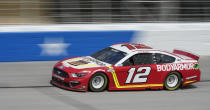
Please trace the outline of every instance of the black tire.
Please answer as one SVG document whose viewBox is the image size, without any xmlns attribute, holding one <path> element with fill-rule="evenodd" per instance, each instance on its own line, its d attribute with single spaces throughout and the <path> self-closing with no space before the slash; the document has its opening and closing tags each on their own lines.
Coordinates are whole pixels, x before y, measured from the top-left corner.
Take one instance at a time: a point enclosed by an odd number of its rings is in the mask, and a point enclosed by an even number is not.
<svg viewBox="0 0 210 110">
<path fill-rule="evenodd" d="M 171 91 L 175 90 L 179 88 L 181 84 L 181 77 L 180 73 L 176 72 L 173 72 L 169 73 L 166 77 L 164 81 L 164 86 L 166 90 L 170 90 Z M 174 82 L 173 80 L 174 78 Z"/>
<path fill-rule="evenodd" d="M 107 76 L 103 73 L 96 73 L 93 75 L 92 76 L 89 81 L 89 90 L 95 92 L 101 92 L 105 90 L 108 84 L 108 80 Z M 97 83 L 96 85 L 97 81 L 99 81 L 98 86 Z"/>
</svg>

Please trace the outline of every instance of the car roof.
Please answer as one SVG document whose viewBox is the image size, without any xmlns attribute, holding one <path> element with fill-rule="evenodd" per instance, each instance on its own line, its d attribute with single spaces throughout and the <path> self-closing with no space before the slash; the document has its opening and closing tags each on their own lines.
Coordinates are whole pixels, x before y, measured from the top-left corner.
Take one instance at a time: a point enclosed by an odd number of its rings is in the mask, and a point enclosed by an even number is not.
<svg viewBox="0 0 210 110">
<path fill-rule="evenodd" d="M 166 51 L 155 49 L 152 48 L 143 44 L 133 43 L 118 43 L 120 44 L 115 44 L 111 46 L 109 47 L 111 47 L 118 50 L 122 51 L 128 54 L 133 54 L 134 52 L 134 54 L 139 51 L 155 52 L 156 54 L 156 52 L 168 55 L 172 56 L 171 55 L 177 58 L 179 58 L 184 59 L 179 56 L 173 53 Z"/>
<path fill-rule="evenodd" d="M 118 50 L 128 53 L 134 52 L 137 51 L 142 51 L 140 50 L 144 51 L 149 50 L 147 51 L 152 51 L 156 50 L 152 48 L 143 44 L 133 43 L 118 43 L 120 44 L 115 44 L 111 46 L 109 47 L 111 47 Z"/>
</svg>

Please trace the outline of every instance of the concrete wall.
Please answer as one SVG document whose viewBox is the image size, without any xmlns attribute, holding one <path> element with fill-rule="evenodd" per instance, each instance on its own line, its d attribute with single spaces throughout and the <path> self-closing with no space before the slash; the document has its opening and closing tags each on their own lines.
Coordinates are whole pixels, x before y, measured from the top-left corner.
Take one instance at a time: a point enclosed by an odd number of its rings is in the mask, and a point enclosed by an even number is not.
<svg viewBox="0 0 210 110">
<path fill-rule="evenodd" d="M 172 51 L 174 48 L 179 49 L 187 50 L 196 54 L 201 55 L 210 55 L 210 24 L 208 23 L 196 23 L 192 24 L 190 23 L 176 24 L 164 23 L 166 24 L 161 24 L 147 25 L 147 27 L 143 28 L 142 26 L 142 33 L 138 34 L 136 34 L 136 36 L 133 40 L 133 42 L 137 42 L 144 43 L 144 44 L 152 46 L 152 47 L 164 50 Z"/>
<path fill-rule="evenodd" d="M 88 56 L 102 49 L 114 44 L 122 42 L 130 42 L 132 37 L 134 33 L 134 31 L 56 31 L 48 31 L 44 32 L 0 32 L 0 61 L 4 62 L 11 61 L 9 62 L 24 61 L 40 61 L 59 60 L 71 57 L 84 56 Z"/>
<path fill-rule="evenodd" d="M 0 26 L 0 61 L 21 61 L 44 60 L 57 60 L 68 57 L 89 55 L 93 52 L 112 44 L 124 42 L 134 42 L 143 43 L 150 46 L 154 48 L 171 51 L 175 48 L 178 49 L 182 49 L 190 51 L 199 55 L 210 55 L 210 23 L 150 23 L 142 23 L 134 24 L 80 24 L 58 25 L 39 25 L 7 26 Z M 67 51 L 62 50 L 50 51 L 56 49 L 57 47 L 61 47 L 64 46 Z M 43 47 L 47 47 L 51 44 L 51 50 L 43 51 Z"/>
</svg>

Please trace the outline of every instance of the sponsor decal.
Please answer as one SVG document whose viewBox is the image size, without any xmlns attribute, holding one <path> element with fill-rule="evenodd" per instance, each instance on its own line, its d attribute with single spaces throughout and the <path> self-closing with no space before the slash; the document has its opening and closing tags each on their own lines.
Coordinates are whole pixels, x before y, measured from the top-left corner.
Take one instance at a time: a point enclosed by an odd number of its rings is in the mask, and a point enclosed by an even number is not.
<svg viewBox="0 0 210 110">
<path fill-rule="evenodd" d="M 188 77 L 185 79 L 189 80 L 190 79 L 197 78 L 197 76 L 190 76 L 192 77 Z"/>
<path fill-rule="evenodd" d="M 82 59 L 89 62 L 93 62 L 97 64 L 98 65 L 103 66 L 107 66 L 105 64 L 100 61 L 97 60 L 93 58 L 84 58 L 86 59 Z"/>
<path fill-rule="evenodd" d="M 68 62 L 68 63 L 74 66 L 85 65 L 83 64 L 88 64 L 89 62 L 81 60 L 78 61 L 70 62 Z"/>
<path fill-rule="evenodd" d="M 63 66 L 67 67 L 82 68 L 96 67 L 100 67 L 105 66 L 105 64 L 92 58 L 88 57 L 80 57 L 78 58 L 74 58 L 66 60 L 62 62 Z"/>
<path fill-rule="evenodd" d="M 197 69 L 199 69 L 199 64 L 194 64 L 194 68 Z"/>
<path fill-rule="evenodd" d="M 186 70 L 197 69 L 194 67 L 194 63 L 191 63 L 187 64 L 171 64 L 157 65 L 157 71 L 169 71 L 182 70 Z"/>
<path fill-rule="evenodd" d="M 77 66 L 80 68 L 87 67 L 97 67 L 99 65 L 91 64 L 87 64 L 85 65 L 81 65 Z"/>
<path fill-rule="evenodd" d="M 66 60 L 62 62 L 63 66 L 68 67 L 70 67 L 71 63 L 70 65 L 69 62 L 73 62 L 83 59 L 81 58 L 73 58 Z"/>
</svg>

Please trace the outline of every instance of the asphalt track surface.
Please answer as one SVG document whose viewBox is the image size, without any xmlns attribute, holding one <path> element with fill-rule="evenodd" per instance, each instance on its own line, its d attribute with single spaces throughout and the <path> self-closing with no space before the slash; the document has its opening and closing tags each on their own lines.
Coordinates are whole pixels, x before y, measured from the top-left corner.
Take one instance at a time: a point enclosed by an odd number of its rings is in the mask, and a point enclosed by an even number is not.
<svg viewBox="0 0 210 110">
<path fill-rule="evenodd" d="M 129 110 L 210 110 L 210 57 L 201 57 L 200 62 L 200 66 L 202 73 L 201 82 L 193 84 L 184 88 L 175 91 L 157 90 L 130 91 L 107 91 L 95 93 L 96 92 L 79 92 L 69 91 L 54 87 L 49 84 L 51 73 L 52 68 L 55 63 L 54 61 L 46 62 L 20 62 L 0 63 L 0 110 L 65 110 Z"/>
</svg>

